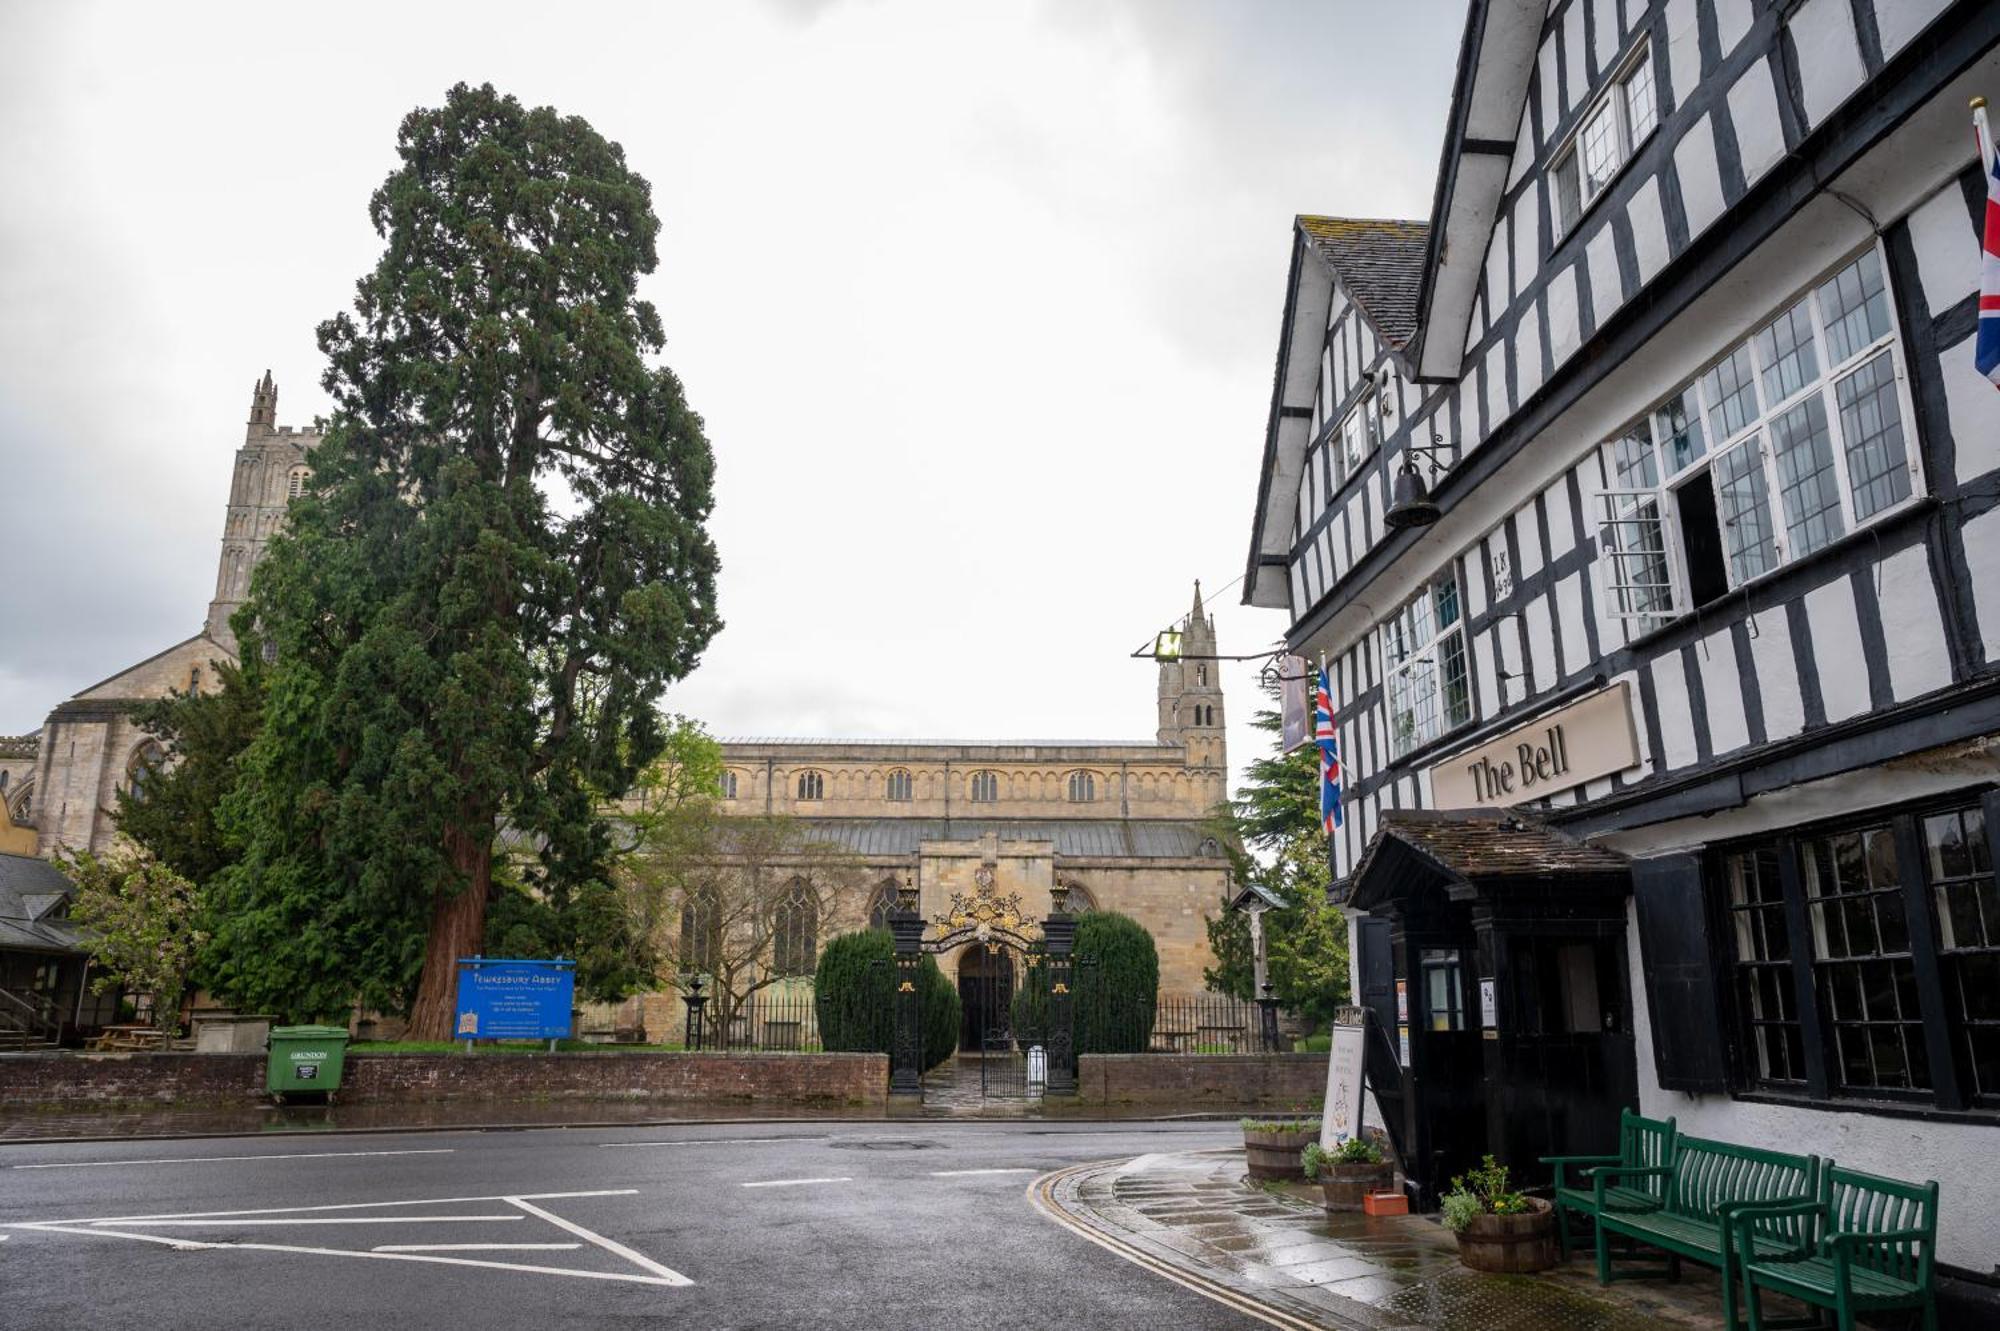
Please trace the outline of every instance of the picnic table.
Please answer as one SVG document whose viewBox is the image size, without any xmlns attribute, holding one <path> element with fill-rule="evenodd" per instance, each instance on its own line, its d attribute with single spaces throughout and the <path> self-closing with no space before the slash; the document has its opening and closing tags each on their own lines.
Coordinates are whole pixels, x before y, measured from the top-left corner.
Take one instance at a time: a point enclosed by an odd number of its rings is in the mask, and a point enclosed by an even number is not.
<svg viewBox="0 0 2000 1331">
<path fill-rule="evenodd" d="M 102 1052 L 159 1050 L 165 1046 L 163 1034 L 157 1027 L 140 1024 L 106 1025 L 90 1042 L 90 1050 Z"/>
</svg>

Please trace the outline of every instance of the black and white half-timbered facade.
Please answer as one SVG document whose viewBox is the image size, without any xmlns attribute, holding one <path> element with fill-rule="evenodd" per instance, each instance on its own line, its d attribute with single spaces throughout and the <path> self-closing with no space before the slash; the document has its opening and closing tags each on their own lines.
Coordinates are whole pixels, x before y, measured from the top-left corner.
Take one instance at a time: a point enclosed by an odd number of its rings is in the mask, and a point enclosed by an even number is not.
<svg viewBox="0 0 2000 1331">
<path fill-rule="evenodd" d="M 1943 1184 L 1939 1255 L 1965 1299 L 2000 1295 L 2000 631 L 2000 395 L 1972 368 L 1983 183 L 1966 108 L 1973 94 L 2000 97 L 2000 5 L 1988 0 L 1472 0 L 1431 219 L 1421 223 L 1298 217 L 1244 599 L 1290 612 L 1289 649 L 1329 669 L 1346 778 L 1333 891 L 1356 923 L 1357 986 L 1392 1036 L 1370 1052 L 1379 1104 L 1422 1195 L 1489 1149 L 1529 1173 L 1537 1154 L 1606 1148 L 1620 1104 L 1678 1119 L 1681 1131 L 1822 1154 L 1844 1165 Z"/>
</svg>

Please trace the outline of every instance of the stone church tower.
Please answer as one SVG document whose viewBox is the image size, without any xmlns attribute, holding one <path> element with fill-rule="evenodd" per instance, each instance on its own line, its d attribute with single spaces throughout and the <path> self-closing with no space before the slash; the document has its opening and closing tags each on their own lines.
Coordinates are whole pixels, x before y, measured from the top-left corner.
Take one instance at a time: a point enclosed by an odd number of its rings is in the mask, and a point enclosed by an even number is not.
<svg viewBox="0 0 2000 1331">
<path fill-rule="evenodd" d="M 283 522 L 288 501 L 302 492 L 309 471 L 305 453 L 322 438 L 317 432 L 276 426 L 277 390 L 268 368 L 261 381 L 255 384 L 245 440 L 236 455 L 214 594 L 205 623 L 205 634 L 234 655 L 235 641 L 228 620 L 247 598 L 251 572 L 263 553 L 267 542 Z"/>
<path fill-rule="evenodd" d="M 1160 663 L 1157 689 L 1159 716 L 1158 742 L 1186 746 L 1188 767 L 1219 770 L 1226 768 L 1224 707 L 1213 617 L 1205 615 L 1199 582 L 1195 584 L 1192 611 L 1182 623 L 1181 659 Z"/>
</svg>

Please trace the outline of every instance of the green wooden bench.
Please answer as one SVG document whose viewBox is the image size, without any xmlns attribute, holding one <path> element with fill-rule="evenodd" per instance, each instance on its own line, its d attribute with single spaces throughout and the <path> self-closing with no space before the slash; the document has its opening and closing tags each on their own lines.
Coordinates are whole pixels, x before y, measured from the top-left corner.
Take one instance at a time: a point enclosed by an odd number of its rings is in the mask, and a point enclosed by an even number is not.
<svg viewBox="0 0 2000 1331">
<path fill-rule="evenodd" d="M 1938 1191 L 1935 1180 L 1919 1185 L 1844 1168 L 1828 1167 L 1814 1200 L 1774 1209 L 1743 1212 L 1734 1216 L 1751 1331 L 1765 1327 L 1758 1290 L 1771 1290 L 1834 1313 L 1839 1331 L 1852 1331 L 1857 1313 L 1921 1308 L 1923 1331 L 1937 1331 L 1932 1274 Z M 1781 1218 L 1806 1225 L 1797 1242 L 1775 1252 L 1753 1244 L 1752 1236 Z"/>
<path fill-rule="evenodd" d="M 1600 1203 L 1591 1177 L 1595 1169 L 1608 1166 L 1647 1168 L 1672 1165 L 1676 1128 L 1674 1119 L 1658 1120 L 1645 1118 L 1628 1109 L 1621 1111 L 1618 1154 L 1612 1155 L 1545 1156 L 1539 1162 L 1554 1169 L 1553 1203 L 1562 1260 L 1568 1261 L 1572 1243 L 1570 1223 L 1573 1216 L 1585 1217 L 1594 1222 Z M 1659 1176 L 1646 1176 L 1631 1184 L 1621 1184 L 1605 1189 L 1603 1203 L 1631 1210 L 1660 1202 L 1664 1182 Z"/>
<path fill-rule="evenodd" d="M 1649 1272 L 1614 1272 L 1608 1239 L 1618 1234 L 1663 1252 L 1667 1277 L 1677 1280 L 1683 1258 L 1718 1268 L 1722 1274 L 1724 1321 L 1736 1327 L 1737 1244 L 1740 1236 L 1747 1252 L 1758 1257 L 1795 1250 L 1810 1228 L 1810 1219 L 1783 1209 L 1819 1197 L 1821 1162 L 1818 1157 L 1762 1150 L 1714 1140 L 1676 1136 L 1672 1164 L 1646 1167 L 1606 1166 L 1593 1170 L 1597 1273 L 1600 1284 Z M 1657 1179 L 1661 1195 L 1621 1206 L 1613 1189 Z M 1732 1220 L 1745 1212 L 1745 1224 L 1732 1233 Z"/>
</svg>

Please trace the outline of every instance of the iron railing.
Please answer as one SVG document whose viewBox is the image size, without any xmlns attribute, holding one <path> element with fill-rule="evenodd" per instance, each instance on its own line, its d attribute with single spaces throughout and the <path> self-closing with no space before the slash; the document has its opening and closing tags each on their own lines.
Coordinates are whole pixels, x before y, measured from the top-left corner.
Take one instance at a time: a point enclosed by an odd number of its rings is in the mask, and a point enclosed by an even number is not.
<svg viewBox="0 0 2000 1331">
<path fill-rule="evenodd" d="M 1222 995 L 1136 995 L 1096 992 L 1096 986 L 1086 984 L 1077 1010 L 1077 1046 L 1079 1053 L 1149 1053 L 1252 1055 L 1274 1052 L 1265 1046 L 1262 1011 L 1257 1003 Z"/>
</svg>

